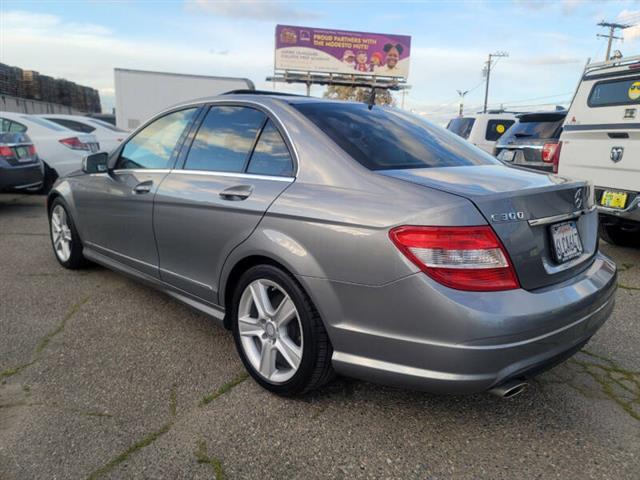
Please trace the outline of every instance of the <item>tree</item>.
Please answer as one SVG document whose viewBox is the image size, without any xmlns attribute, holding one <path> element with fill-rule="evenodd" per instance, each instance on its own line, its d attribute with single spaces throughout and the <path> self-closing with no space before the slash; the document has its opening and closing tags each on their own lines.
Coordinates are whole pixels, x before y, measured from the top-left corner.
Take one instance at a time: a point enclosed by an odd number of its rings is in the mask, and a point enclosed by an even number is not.
<svg viewBox="0 0 640 480">
<path fill-rule="evenodd" d="M 368 103 L 371 93 L 371 88 L 363 87 L 339 86 L 333 85 L 329 85 L 322 96 L 326 98 L 344 100 Z M 383 89 L 377 88 L 375 102 L 378 105 L 388 105 L 395 106 L 396 102 L 390 91 L 387 89 Z"/>
</svg>

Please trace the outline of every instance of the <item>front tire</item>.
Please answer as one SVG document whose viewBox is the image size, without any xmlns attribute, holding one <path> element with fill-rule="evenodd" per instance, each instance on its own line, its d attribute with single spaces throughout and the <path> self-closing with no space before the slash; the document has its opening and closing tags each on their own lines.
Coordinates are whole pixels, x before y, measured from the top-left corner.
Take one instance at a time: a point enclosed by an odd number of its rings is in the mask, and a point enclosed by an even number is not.
<svg viewBox="0 0 640 480">
<path fill-rule="evenodd" d="M 600 235 L 602 239 L 611 244 L 626 247 L 640 247 L 640 229 L 631 230 L 622 228 L 620 225 L 602 224 L 600 226 Z"/>
<path fill-rule="evenodd" d="M 279 395 L 290 396 L 304 393 L 317 388 L 331 380 L 334 375 L 331 363 L 332 347 L 319 314 L 309 298 L 296 281 L 287 273 L 272 265 L 260 265 L 251 268 L 242 275 L 235 289 L 231 308 L 232 330 L 238 352 L 245 367 L 258 384 L 266 389 Z"/>
<path fill-rule="evenodd" d="M 52 245 L 56 258 L 63 267 L 74 270 L 83 267 L 88 263 L 82 253 L 82 244 L 75 225 L 66 205 L 60 198 L 56 198 L 52 204 L 49 213 L 49 228 Z"/>
</svg>

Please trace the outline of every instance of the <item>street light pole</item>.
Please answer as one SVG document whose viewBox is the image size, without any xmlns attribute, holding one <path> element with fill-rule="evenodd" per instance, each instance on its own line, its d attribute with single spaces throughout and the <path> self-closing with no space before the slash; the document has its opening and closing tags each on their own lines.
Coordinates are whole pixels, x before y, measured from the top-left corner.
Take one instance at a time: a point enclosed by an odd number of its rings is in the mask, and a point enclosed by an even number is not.
<svg viewBox="0 0 640 480">
<path fill-rule="evenodd" d="M 488 59 L 486 63 L 486 74 L 485 95 L 483 113 L 487 112 L 488 99 L 490 78 L 492 61 L 492 58 L 508 57 L 508 52 L 499 51 L 492 54 L 489 54 Z"/>
</svg>

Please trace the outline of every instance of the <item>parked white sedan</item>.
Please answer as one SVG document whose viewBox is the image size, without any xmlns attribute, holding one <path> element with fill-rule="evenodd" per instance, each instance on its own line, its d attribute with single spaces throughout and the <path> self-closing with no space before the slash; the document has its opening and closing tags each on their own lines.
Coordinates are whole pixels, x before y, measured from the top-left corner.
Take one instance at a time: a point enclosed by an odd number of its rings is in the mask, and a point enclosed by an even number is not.
<svg viewBox="0 0 640 480">
<path fill-rule="evenodd" d="M 34 144 L 39 155 L 45 166 L 45 178 L 43 190 L 48 191 L 57 177 L 66 175 L 73 171 L 80 169 L 83 157 L 89 153 L 100 151 L 100 146 L 95 135 L 79 133 L 35 115 L 10 112 L 0 112 L 0 132 L 27 132 Z"/>
<path fill-rule="evenodd" d="M 109 152 L 116 148 L 129 133 L 99 119 L 78 115 L 50 114 L 41 114 L 40 117 L 77 132 L 82 133 L 90 133 L 96 136 L 100 144 L 101 150 Z"/>
</svg>

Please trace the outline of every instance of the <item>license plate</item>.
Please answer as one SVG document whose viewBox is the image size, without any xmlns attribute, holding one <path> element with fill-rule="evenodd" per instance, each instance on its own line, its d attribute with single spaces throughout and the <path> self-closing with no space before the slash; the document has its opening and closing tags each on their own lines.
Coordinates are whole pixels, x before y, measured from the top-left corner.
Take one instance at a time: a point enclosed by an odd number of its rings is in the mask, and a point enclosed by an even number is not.
<svg viewBox="0 0 640 480">
<path fill-rule="evenodd" d="M 550 227 L 555 258 L 558 263 L 563 263 L 579 256 L 583 253 L 583 248 L 575 221 L 570 221 L 553 225 Z"/>
<path fill-rule="evenodd" d="M 31 159 L 28 148 L 26 147 L 15 147 L 15 150 L 17 158 L 19 162 L 27 162 L 31 160 Z"/>
<path fill-rule="evenodd" d="M 601 198 L 600 202 L 602 206 L 613 208 L 618 208 L 623 209 L 626 204 L 628 194 L 626 192 L 604 191 Z"/>
<path fill-rule="evenodd" d="M 500 154 L 500 159 L 504 161 L 508 161 L 511 162 L 513 161 L 515 157 L 516 151 L 512 150 L 503 150 Z"/>
</svg>

